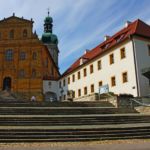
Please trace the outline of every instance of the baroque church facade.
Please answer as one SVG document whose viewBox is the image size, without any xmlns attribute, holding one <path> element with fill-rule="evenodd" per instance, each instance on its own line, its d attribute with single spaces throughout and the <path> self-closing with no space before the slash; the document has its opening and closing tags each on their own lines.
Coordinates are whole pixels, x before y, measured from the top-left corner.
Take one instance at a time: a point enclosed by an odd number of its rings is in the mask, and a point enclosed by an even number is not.
<svg viewBox="0 0 150 150">
<path fill-rule="evenodd" d="M 50 17 L 48 12 L 48 16 L 44 19 L 44 32 L 40 41 L 35 31 L 33 34 L 33 20 L 27 20 L 23 18 L 16 17 L 14 13 L 10 18 L 5 18 L 0 21 L 0 79 L 0 90 L 9 90 L 16 94 L 25 95 L 29 98 L 33 95 L 37 97 L 37 100 L 43 100 L 44 98 L 43 85 L 43 81 L 47 81 L 50 86 L 49 80 L 56 81 L 60 76 L 58 65 L 58 55 L 59 51 L 57 46 L 58 42 L 57 36 L 52 33 L 53 21 L 51 17 Z"/>
</svg>

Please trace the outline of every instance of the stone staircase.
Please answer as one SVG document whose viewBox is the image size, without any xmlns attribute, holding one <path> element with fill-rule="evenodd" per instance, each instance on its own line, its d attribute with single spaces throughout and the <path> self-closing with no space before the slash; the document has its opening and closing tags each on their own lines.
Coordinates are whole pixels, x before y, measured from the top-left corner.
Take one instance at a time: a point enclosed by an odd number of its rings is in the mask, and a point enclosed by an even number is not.
<svg viewBox="0 0 150 150">
<path fill-rule="evenodd" d="M 116 108 L 112 105 L 106 101 L 90 102 L 72 102 L 50 103 L 31 102 L 23 101 L 9 101 L 0 101 L 0 142 L 57 142 L 80 141 L 107 140 L 126 139 L 143 139 L 150 138 L 150 115 L 142 115 L 135 112 L 137 111 L 130 109 L 126 109 Z"/>
</svg>

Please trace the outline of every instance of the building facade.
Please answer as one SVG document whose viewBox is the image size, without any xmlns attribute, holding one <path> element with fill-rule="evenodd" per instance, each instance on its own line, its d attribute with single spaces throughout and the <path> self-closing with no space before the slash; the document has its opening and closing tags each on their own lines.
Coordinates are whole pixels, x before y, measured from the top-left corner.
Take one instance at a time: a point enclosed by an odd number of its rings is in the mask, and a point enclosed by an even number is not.
<svg viewBox="0 0 150 150">
<path fill-rule="evenodd" d="M 146 24 L 140 20 L 137 20 L 133 22 L 127 22 L 124 28 L 112 36 L 106 36 L 104 41 L 96 47 L 90 51 L 86 50 L 84 54 L 69 67 L 62 76 L 59 82 L 59 96 L 61 100 L 67 99 L 67 95 L 69 91 L 73 91 L 73 96 L 75 100 L 79 100 L 85 97 L 95 93 L 99 93 L 99 88 L 103 85 L 109 85 L 109 91 L 118 94 L 131 94 L 134 96 L 144 96 L 150 94 L 150 76 L 145 76 L 142 71 L 143 69 L 147 68 L 147 75 L 150 74 L 150 26 Z"/>
<path fill-rule="evenodd" d="M 38 100 L 44 100 L 43 89 L 43 81 L 47 79 L 52 80 L 57 80 L 60 76 L 58 68 L 58 65 L 53 58 L 50 52 L 48 47 L 39 39 L 36 33 L 37 32 L 33 33 L 33 20 L 27 20 L 23 18 L 16 17 L 14 13 L 12 17 L 2 19 L 0 22 L 0 77 L 0 90 L 10 90 L 15 93 L 20 94 L 24 94 L 30 98 L 32 95 L 36 96 Z M 55 40 L 52 44 L 56 47 L 57 42 Z M 57 50 L 58 52 L 58 47 Z"/>
</svg>

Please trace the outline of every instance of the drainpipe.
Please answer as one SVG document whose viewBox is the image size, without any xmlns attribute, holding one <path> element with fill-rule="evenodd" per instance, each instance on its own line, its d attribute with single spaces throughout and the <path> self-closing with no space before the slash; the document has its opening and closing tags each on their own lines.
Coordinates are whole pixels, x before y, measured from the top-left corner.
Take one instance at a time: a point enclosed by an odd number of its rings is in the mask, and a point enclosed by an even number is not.
<svg viewBox="0 0 150 150">
<path fill-rule="evenodd" d="M 140 94 L 139 88 L 140 90 L 139 86 L 140 88 L 139 83 L 139 82 L 138 78 L 139 80 L 138 76 L 138 72 L 137 61 L 136 52 L 135 43 L 133 37 L 133 36 L 128 37 L 131 39 L 133 48 L 134 61 L 135 67 L 135 73 L 136 79 L 137 91 L 137 95 L 139 98 Z"/>
</svg>

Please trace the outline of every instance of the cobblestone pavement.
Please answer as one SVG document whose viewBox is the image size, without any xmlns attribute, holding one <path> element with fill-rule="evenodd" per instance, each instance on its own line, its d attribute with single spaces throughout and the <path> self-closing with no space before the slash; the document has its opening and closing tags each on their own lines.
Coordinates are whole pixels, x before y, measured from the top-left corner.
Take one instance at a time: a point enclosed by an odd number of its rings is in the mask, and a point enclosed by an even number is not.
<svg viewBox="0 0 150 150">
<path fill-rule="evenodd" d="M 24 143 L 16 144 L 18 143 L 12 144 L 0 144 L 0 150 L 150 150 L 150 140 L 122 140 L 120 141 L 109 141 L 91 142 L 87 142 L 67 143 Z"/>
</svg>

